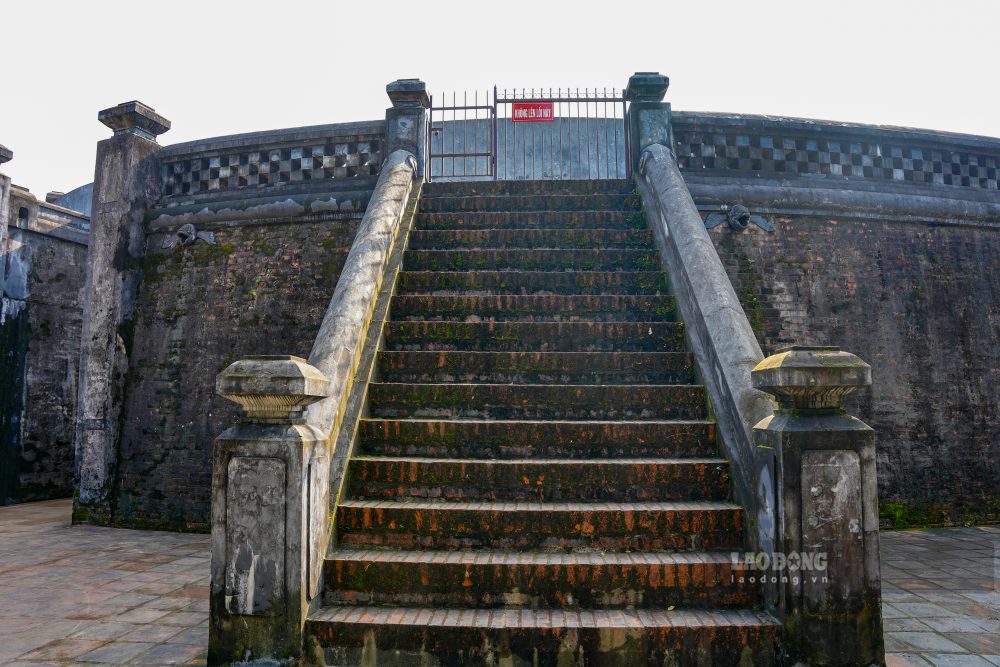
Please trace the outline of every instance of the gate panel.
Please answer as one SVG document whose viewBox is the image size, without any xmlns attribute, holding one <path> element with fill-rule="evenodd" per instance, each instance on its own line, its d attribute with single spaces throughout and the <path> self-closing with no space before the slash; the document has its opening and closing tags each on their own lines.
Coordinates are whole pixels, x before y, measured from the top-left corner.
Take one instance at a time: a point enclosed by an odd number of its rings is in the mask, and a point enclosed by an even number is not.
<svg viewBox="0 0 1000 667">
<path fill-rule="evenodd" d="M 427 180 L 475 180 L 626 179 L 632 176 L 628 156 L 628 136 L 624 92 L 616 89 L 528 89 L 499 91 L 495 86 L 493 91 L 466 93 L 460 98 L 454 93 L 431 99 Z"/>
</svg>

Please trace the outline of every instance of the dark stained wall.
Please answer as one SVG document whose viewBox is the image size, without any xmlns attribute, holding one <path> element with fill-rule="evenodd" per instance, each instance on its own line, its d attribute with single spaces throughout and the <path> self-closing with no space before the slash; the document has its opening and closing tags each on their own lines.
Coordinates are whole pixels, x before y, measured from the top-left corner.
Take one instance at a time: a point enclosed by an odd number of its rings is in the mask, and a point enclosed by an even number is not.
<svg viewBox="0 0 1000 667">
<path fill-rule="evenodd" d="M 873 366 L 873 387 L 851 400 L 850 410 L 877 430 L 878 471 L 882 509 L 910 510 L 932 522 L 996 520 L 1000 506 L 1000 229 L 972 226 L 913 224 L 898 221 L 849 219 L 833 216 L 771 216 L 777 230 L 769 234 L 753 226 L 739 233 L 720 225 L 710 232 L 766 355 L 788 344 L 830 344 L 854 352 Z"/>
<path fill-rule="evenodd" d="M 0 257 L 5 269 L 0 320 L 0 495 L 1 504 L 72 496 L 74 481 L 74 429 L 82 312 L 81 298 L 86 268 L 86 217 L 45 206 L 24 190 L 16 189 L 12 192 L 8 225 L 8 237 Z"/>
<path fill-rule="evenodd" d="M 137 320 L 132 337 L 125 413 L 118 469 L 117 507 L 113 508 L 113 520 L 117 525 L 185 530 L 207 530 L 209 526 L 212 445 L 215 437 L 238 419 L 239 407 L 214 394 L 215 376 L 232 362 L 249 355 L 292 354 L 307 357 L 342 268 L 359 219 L 215 227 L 216 246 L 199 240 L 195 245 L 161 249 L 164 233 L 149 235 L 137 305 Z"/>
</svg>

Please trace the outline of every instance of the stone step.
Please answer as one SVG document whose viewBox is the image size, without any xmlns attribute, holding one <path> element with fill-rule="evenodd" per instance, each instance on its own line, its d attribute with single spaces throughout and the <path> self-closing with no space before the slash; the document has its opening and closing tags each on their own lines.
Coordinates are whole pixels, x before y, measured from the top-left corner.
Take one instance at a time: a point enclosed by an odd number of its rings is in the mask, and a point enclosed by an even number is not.
<svg viewBox="0 0 1000 667">
<path fill-rule="evenodd" d="M 418 230 L 411 232 L 408 242 L 408 249 L 514 248 L 637 248 L 650 249 L 654 243 L 651 230 L 645 229 L 586 228 L 580 229 L 508 229 L 493 229 Z"/>
<path fill-rule="evenodd" d="M 381 667 L 423 667 L 427 665 L 532 665 L 543 667 L 574 665 L 625 667 L 644 665 L 683 666 L 772 667 L 777 663 L 780 623 L 764 612 L 736 609 L 562 610 L 349 606 L 328 607 L 309 616 L 305 631 L 323 650 L 327 667 L 354 667 L 358 665 L 377 665 Z"/>
<path fill-rule="evenodd" d="M 592 502 L 597 501 L 647 502 L 675 500 L 725 500 L 729 493 L 728 463 L 722 459 L 547 459 L 479 460 L 434 458 L 354 456 L 348 463 L 350 498 L 375 500 L 436 499 L 474 501 Z"/>
<path fill-rule="evenodd" d="M 404 253 L 403 266 L 406 271 L 439 270 L 445 271 L 498 270 L 543 270 L 547 271 L 572 270 L 582 271 L 603 270 L 649 271 L 659 269 L 659 259 L 655 250 L 620 249 L 535 249 L 430 250 L 409 250 Z"/>
<path fill-rule="evenodd" d="M 596 549 L 616 551 L 651 550 L 738 550 L 742 542 L 742 509 L 737 505 L 723 501 L 625 503 L 619 502 L 569 503 L 513 502 L 478 502 L 355 500 L 341 500 L 337 508 L 338 543 L 343 546 L 388 547 L 408 549 L 542 549 Z"/>
<path fill-rule="evenodd" d="M 676 317 L 676 302 L 672 296 L 664 295 L 418 295 L 404 294 L 395 296 L 391 304 L 391 315 L 394 320 L 410 320 L 474 322 L 482 320 L 505 321 L 590 321 L 594 322 L 637 321 L 674 321 Z"/>
<path fill-rule="evenodd" d="M 635 420 L 702 419 L 707 416 L 707 405 L 703 385 L 511 385 L 489 384 L 421 384 L 372 382 L 368 388 L 369 411 L 372 417 L 392 418 L 528 419 L 589 420 Z"/>
<path fill-rule="evenodd" d="M 567 211 L 597 211 L 612 210 L 617 211 L 638 210 L 640 203 L 636 197 L 625 194 L 600 193 L 602 194 L 540 194 L 496 195 L 465 195 L 441 196 L 422 198 L 420 202 L 420 212 L 425 213 L 483 211 L 497 212 L 516 211 L 542 211 L 546 210 Z"/>
<path fill-rule="evenodd" d="M 707 552 L 586 553 L 514 552 L 493 550 L 471 551 L 407 551 L 360 549 L 340 549 L 324 562 L 325 603 L 333 605 L 421 605 L 443 607 L 511 608 L 564 610 L 641 608 L 652 609 L 679 606 L 691 608 L 752 606 L 759 594 L 757 585 L 749 582 L 751 572 L 741 561 L 734 565 L 730 554 Z"/>
<path fill-rule="evenodd" d="M 388 321 L 385 326 L 385 349 L 396 350 L 533 351 L 589 352 L 606 351 L 631 352 L 677 352 L 685 350 L 683 326 L 680 322 L 445 322 L 421 321 Z"/>
<path fill-rule="evenodd" d="M 518 384 L 542 383 L 547 384 L 686 384 L 694 381 L 692 358 L 688 353 L 598 352 L 479 352 L 455 351 L 381 351 L 378 356 L 379 379 L 386 382 L 434 383 L 451 382 Z"/>
<path fill-rule="evenodd" d="M 441 197 L 480 195 L 494 196 L 517 195 L 617 194 L 624 195 L 634 192 L 635 184 L 629 180 L 601 179 L 568 179 L 564 180 L 506 180 L 484 181 L 439 182 L 425 184 L 422 191 L 422 199 Z"/>
<path fill-rule="evenodd" d="M 414 230 L 487 229 L 501 228 L 520 229 L 543 228 L 633 228 L 644 229 L 648 228 L 645 218 L 641 213 L 620 211 L 569 211 L 546 210 L 525 212 L 500 212 L 478 211 L 435 213 L 419 212 L 416 217 Z"/>
<path fill-rule="evenodd" d="M 712 457 L 718 454 L 714 423 L 707 421 L 483 421 L 457 420 L 400 420 L 363 418 L 359 427 L 359 451 L 369 455 L 512 459 L 534 458 L 683 457 Z"/>
<path fill-rule="evenodd" d="M 668 294 L 669 290 L 666 274 L 658 271 L 579 271 L 575 272 L 557 271 L 401 271 L 396 288 L 399 294 L 429 293 L 434 294 L 453 293 L 478 294 Z"/>
</svg>

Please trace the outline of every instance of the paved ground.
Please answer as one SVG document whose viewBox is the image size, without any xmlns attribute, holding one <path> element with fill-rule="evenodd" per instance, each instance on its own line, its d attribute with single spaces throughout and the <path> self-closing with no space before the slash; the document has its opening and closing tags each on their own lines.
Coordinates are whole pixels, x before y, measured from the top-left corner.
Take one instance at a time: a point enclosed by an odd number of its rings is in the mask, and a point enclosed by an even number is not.
<svg viewBox="0 0 1000 667">
<path fill-rule="evenodd" d="M 888 667 L 937 665 L 943 667 L 1000 665 L 1000 528 L 971 528 L 886 532 L 882 533 L 883 613 Z"/>
<path fill-rule="evenodd" d="M 69 526 L 70 501 L 53 501 L 0 508 L 0 665 L 129 665 L 204 664 L 207 640 L 209 551 L 208 536 Z M 888 667 L 917 666 L 1000 666 L 1000 527 L 882 533 L 883 594 Z"/>
<path fill-rule="evenodd" d="M 0 665 L 101 665 L 205 664 L 207 643 L 209 563 L 209 536 L 114 529 L 69 525 L 70 501 L 53 501 L 0 508 Z"/>
</svg>

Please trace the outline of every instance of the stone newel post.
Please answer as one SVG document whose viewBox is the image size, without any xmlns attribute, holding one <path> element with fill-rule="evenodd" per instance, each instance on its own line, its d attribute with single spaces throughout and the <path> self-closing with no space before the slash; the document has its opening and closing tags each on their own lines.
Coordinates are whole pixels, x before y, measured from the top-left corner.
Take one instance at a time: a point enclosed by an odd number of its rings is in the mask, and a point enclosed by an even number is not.
<svg viewBox="0 0 1000 667">
<path fill-rule="evenodd" d="M 78 485 L 73 514 L 74 522 L 93 522 L 107 524 L 110 520 L 110 500 L 118 442 L 119 419 L 130 350 L 134 302 L 140 275 L 139 265 L 144 252 L 143 220 L 147 205 L 159 195 L 160 180 L 155 154 L 161 149 L 155 138 L 170 128 L 169 121 L 141 102 L 131 101 L 99 112 L 98 119 L 114 131 L 114 136 L 98 143 L 85 286 L 75 444 Z"/>
<path fill-rule="evenodd" d="M 626 99 L 629 103 L 628 122 L 630 153 L 630 160 L 634 170 L 638 165 L 639 157 L 649 145 L 660 144 L 672 149 L 670 133 L 671 105 L 662 101 L 669 86 L 669 78 L 657 72 L 636 72 L 629 79 L 625 94 Z"/>
<path fill-rule="evenodd" d="M 754 428 L 755 445 L 774 451 L 777 468 L 779 511 L 774 569 L 766 573 L 779 579 L 779 607 L 784 616 L 785 646 L 791 664 L 797 662 L 819 666 L 884 664 L 880 602 L 879 542 L 874 431 L 861 421 L 846 414 L 842 406 L 845 395 L 871 384 L 871 368 L 856 356 L 833 347 L 794 346 L 765 359 L 752 372 L 754 386 L 774 396 L 779 404 L 775 414 L 760 421 Z M 784 568 L 777 568 L 779 555 L 788 561 Z"/>
<path fill-rule="evenodd" d="M 387 84 L 386 91 L 393 106 L 386 110 L 386 131 L 387 143 L 385 155 L 390 155 L 397 150 L 401 149 L 412 153 L 417 159 L 418 169 L 417 174 L 421 179 L 424 174 L 427 137 L 427 109 L 430 105 L 425 82 L 418 79 L 400 79 Z"/>
<path fill-rule="evenodd" d="M 305 422 L 304 408 L 328 395 L 330 381 L 303 359 L 292 356 L 258 356 L 234 362 L 217 377 L 217 393 L 241 405 L 247 411 L 244 420 L 221 434 L 214 443 L 212 508 L 211 616 L 208 664 L 219 665 L 245 660 L 285 660 L 297 658 L 302 652 L 302 631 L 309 607 L 310 575 L 315 564 L 310 562 L 327 516 L 313 516 L 310 507 L 318 507 L 315 490 L 321 488 L 320 477 L 329 473 L 327 436 Z"/>
</svg>

